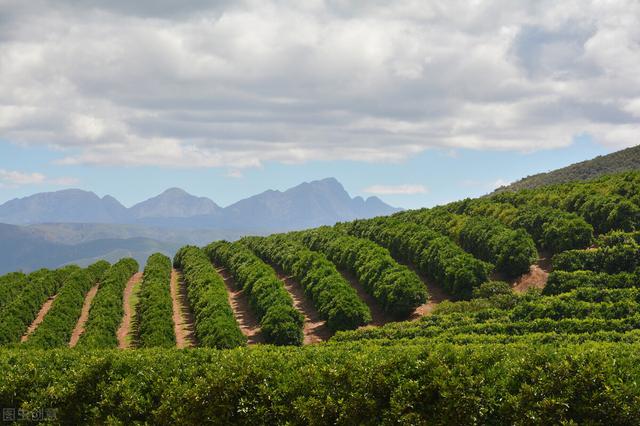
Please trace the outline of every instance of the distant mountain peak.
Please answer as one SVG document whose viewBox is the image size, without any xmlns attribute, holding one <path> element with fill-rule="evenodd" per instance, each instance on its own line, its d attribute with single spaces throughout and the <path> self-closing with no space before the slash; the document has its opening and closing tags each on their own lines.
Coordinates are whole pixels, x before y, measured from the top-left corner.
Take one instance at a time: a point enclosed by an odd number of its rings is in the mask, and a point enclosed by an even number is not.
<svg viewBox="0 0 640 426">
<path fill-rule="evenodd" d="M 197 216 L 210 215 L 220 210 L 220 207 L 211 200 L 205 197 L 197 197 L 190 194 L 180 188 L 174 187 L 165 190 L 160 194 L 147 200 L 133 206 L 129 209 L 134 218 L 138 219 L 153 218 L 185 218 Z"/>
<path fill-rule="evenodd" d="M 161 195 L 174 195 L 172 194 L 181 195 L 192 195 L 188 193 L 188 192 L 181 188 L 176 187 L 172 187 L 167 189 L 160 194 Z"/>
<path fill-rule="evenodd" d="M 375 198 L 351 197 L 340 182 L 332 176 L 324 179 L 305 182 L 284 191 L 268 190 L 233 204 L 223 209 L 206 197 L 197 197 L 178 187 L 168 188 L 158 195 L 141 202 L 128 209 L 121 205 L 114 197 L 107 195 L 101 198 L 92 192 L 75 189 L 64 190 L 53 193 L 36 194 L 24 199 L 10 201 L 0 207 L 0 222 L 15 224 L 51 223 L 133 223 L 160 226 L 176 226 L 189 228 L 227 229 L 252 231 L 257 230 L 285 230 L 300 229 L 359 218 L 365 218 L 393 213 L 398 210 Z"/>
</svg>

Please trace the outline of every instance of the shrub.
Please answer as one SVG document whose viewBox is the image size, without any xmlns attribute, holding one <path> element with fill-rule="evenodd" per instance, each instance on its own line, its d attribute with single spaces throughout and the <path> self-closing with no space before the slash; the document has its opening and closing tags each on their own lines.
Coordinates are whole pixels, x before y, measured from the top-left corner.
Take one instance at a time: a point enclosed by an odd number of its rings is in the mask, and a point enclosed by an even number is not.
<svg viewBox="0 0 640 426">
<path fill-rule="evenodd" d="M 173 302 L 171 297 L 170 286 L 172 267 L 171 259 L 160 253 L 154 253 L 148 259 L 144 271 L 137 309 L 137 319 L 139 343 L 141 347 L 174 347 L 176 342 L 173 319 Z"/>
</svg>

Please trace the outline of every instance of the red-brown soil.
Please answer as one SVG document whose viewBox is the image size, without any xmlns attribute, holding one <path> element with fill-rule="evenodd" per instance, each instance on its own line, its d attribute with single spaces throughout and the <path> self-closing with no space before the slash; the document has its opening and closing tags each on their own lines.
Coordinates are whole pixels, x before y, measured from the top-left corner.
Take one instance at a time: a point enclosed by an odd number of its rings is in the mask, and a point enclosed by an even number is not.
<svg viewBox="0 0 640 426">
<path fill-rule="evenodd" d="M 130 344 L 128 337 L 131 330 L 131 324 L 135 314 L 133 307 L 131 306 L 130 299 L 135 287 L 140 284 L 142 276 L 141 272 L 134 274 L 128 282 L 125 288 L 123 296 L 123 302 L 124 316 L 120 327 L 117 332 L 118 346 L 121 349 L 125 349 L 129 348 Z"/>
<path fill-rule="evenodd" d="M 38 327 L 40 325 L 51 308 L 54 301 L 57 295 L 49 298 L 43 305 L 37 315 L 35 319 L 28 328 L 25 334 L 21 338 L 21 342 L 27 341 L 29 337 Z"/>
<path fill-rule="evenodd" d="M 429 298 L 427 302 L 417 307 L 410 316 L 409 320 L 416 320 L 426 315 L 430 315 L 439 303 L 447 300 L 451 300 L 451 296 L 439 285 L 431 281 L 416 269 L 414 265 L 404 264 L 417 275 L 425 285 L 429 294 Z"/>
<path fill-rule="evenodd" d="M 223 268 L 218 268 L 217 271 L 223 279 L 227 290 L 229 303 L 234 313 L 236 319 L 242 332 L 247 338 L 248 344 L 264 343 L 264 339 L 260 329 L 260 325 L 250 306 L 247 296 L 237 285 L 229 273 Z"/>
<path fill-rule="evenodd" d="M 519 293 L 525 292 L 531 288 L 536 288 L 540 289 L 544 288 L 547 282 L 549 273 L 551 270 L 551 261 L 550 256 L 543 256 L 536 263 L 530 267 L 530 271 L 518 278 L 512 283 L 514 292 Z"/>
<path fill-rule="evenodd" d="M 173 269 L 171 273 L 170 289 L 172 298 L 173 308 L 173 318 L 176 341 L 176 347 L 180 349 L 194 347 L 196 344 L 194 322 L 194 316 L 189 306 L 186 291 L 186 287 L 182 280 L 179 272 Z"/>
<path fill-rule="evenodd" d="M 98 291 L 99 285 L 97 284 L 88 291 L 85 298 L 80 316 L 73 331 L 69 344 L 70 347 L 75 347 L 78 342 L 80 337 L 84 331 L 84 327 L 88 318 L 92 301 Z"/>
<path fill-rule="evenodd" d="M 328 340 L 332 334 L 326 324 L 326 321 L 322 319 L 313 305 L 304 294 L 302 287 L 289 276 L 286 276 L 282 271 L 276 270 L 279 278 L 283 281 L 285 288 L 293 298 L 294 307 L 304 315 L 304 324 L 303 329 L 304 339 L 303 344 L 312 344 Z"/>
</svg>

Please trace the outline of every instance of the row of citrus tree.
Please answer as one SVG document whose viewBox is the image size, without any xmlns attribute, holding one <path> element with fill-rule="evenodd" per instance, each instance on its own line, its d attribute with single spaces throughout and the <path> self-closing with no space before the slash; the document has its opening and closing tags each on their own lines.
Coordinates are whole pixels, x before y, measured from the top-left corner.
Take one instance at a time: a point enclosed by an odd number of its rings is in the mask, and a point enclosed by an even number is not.
<svg viewBox="0 0 640 426">
<path fill-rule="evenodd" d="M 333 263 L 320 253 L 312 251 L 296 240 L 286 235 L 280 234 L 267 237 L 246 237 L 240 241 L 245 244 L 267 263 L 275 265 L 289 275 L 293 276 L 298 284 L 303 288 L 306 296 L 308 296 L 323 319 L 327 320 L 327 325 L 332 331 L 354 329 L 371 321 L 371 314 L 368 307 L 359 298 L 356 292 L 338 271 Z"/>
<path fill-rule="evenodd" d="M 86 294 L 92 286 L 99 282 L 110 267 L 109 263 L 105 261 L 100 261 L 84 269 L 76 270 L 67 276 L 51 307 L 43 321 L 25 343 L 27 347 L 44 349 L 67 346 L 79 317 L 80 317 Z"/>
<path fill-rule="evenodd" d="M 461 299 L 469 298 L 473 290 L 488 280 L 488 274 L 493 270 L 493 265 L 475 258 L 457 245 L 449 238 L 424 226 L 388 217 L 382 217 L 366 220 L 359 220 L 337 225 L 338 229 L 355 236 L 366 238 L 389 250 L 395 258 L 414 266 L 430 280 L 441 285 L 452 297 Z"/>
<path fill-rule="evenodd" d="M 413 222 L 446 235 L 455 241 L 466 251 L 480 259 L 495 265 L 495 270 L 502 273 L 509 278 L 516 277 L 529 271 L 530 265 L 536 261 L 538 257 L 536 246 L 530 235 L 523 229 L 512 229 L 496 219 L 488 217 L 459 214 L 450 211 L 448 206 L 432 208 L 397 213 L 394 217 L 403 221 Z"/>
<path fill-rule="evenodd" d="M 66 277 L 81 269 L 76 266 L 68 266 L 57 270 L 42 269 L 28 275 L 26 282 L 20 280 L 24 285 L 20 291 L 0 309 L 0 346 L 18 343 L 36 317 L 45 301 L 56 294 L 62 285 Z"/>
<path fill-rule="evenodd" d="M 293 305 L 293 300 L 285 288 L 283 281 L 278 278 L 273 268 L 266 264 L 247 247 L 239 242 L 231 243 L 224 241 L 220 241 L 208 245 L 204 250 L 214 264 L 225 268 L 233 277 L 236 284 L 240 286 L 249 299 L 250 305 L 260 322 L 261 331 L 267 343 L 272 343 L 278 345 L 302 345 L 304 317 Z"/>
<path fill-rule="evenodd" d="M 417 307 L 425 302 L 430 297 L 424 284 L 416 274 L 407 267 L 399 264 L 393 259 L 388 250 L 367 239 L 348 235 L 330 227 L 321 227 L 311 230 L 292 234 L 295 238 L 299 238 L 306 246 L 312 250 L 321 252 L 339 268 L 343 269 L 354 275 L 367 292 L 377 300 L 384 311 L 389 314 L 401 318 L 407 316 Z"/>
<path fill-rule="evenodd" d="M 172 275 L 172 264 L 171 259 L 160 253 L 155 253 L 149 257 L 145 266 L 142 279 L 142 284 L 138 298 L 138 303 L 136 311 L 137 338 L 139 347 L 175 347 L 176 341 L 173 319 L 173 304 L 171 294 L 170 283 Z"/>
<path fill-rule="evenodd" d="M 174 266 L 180 270 L 186 286 L 188 301 L 194 316 L 195 335 L 198 345 L 203 347 L 226 348 L 241 346 L 246 343 L 246 339 L 239 328 L 229 304 L 225 285 L 221 277 L 216 271 L 210 261 L 201 249 L 193 246 L 185 246 L 178 251 L 174 258 Z"/>
</svg>

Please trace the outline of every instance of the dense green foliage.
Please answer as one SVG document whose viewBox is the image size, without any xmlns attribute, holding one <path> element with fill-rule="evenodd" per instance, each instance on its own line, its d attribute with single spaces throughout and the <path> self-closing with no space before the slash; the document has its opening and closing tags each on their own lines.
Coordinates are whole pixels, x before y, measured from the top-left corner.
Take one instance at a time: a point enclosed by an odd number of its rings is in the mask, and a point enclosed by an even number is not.
<svg viewBox="0 0 640 426">
<path fill-rule="evenodd" d="M 338 225 L 338 228 L 355 236 L 367 238 L 388 249 L 393 257 L 402 261 L 413 265 L 429 279 L 437 283 L 447 290 L 451 295 L 457 298 L 467 298 L 471 296 L 472 290 L 486 281 L 493 266 L 477 259 L 463 250 L 447 237 L 441 234 L 411 222 L 403 222 L 389 218 L 382 217 L 368 220 L 360 220 Z"/>
<path fill-rule="evenodd" d="M 112 265 L 102 276 L 99 289 L 92 302 L 88 319 L 85 325 L 85 330 L 79 340 L 77 347 L 88 348 L 109 348 L 116 347 L 118 343 L 116 334 L 124 315 L 123 298 L 123 293 L 127 283 L 133 274 L 137 272 L 139 265 L 134 259 L 125 258 Z"/>
<path fill-rule="evenodd" d="M 206 253 L 214 263 L 224 266 L 231 274 L 236 282 L 248 296 L 252 308 L 260 321 L 261 329 L 266 341 L 278 345 L 302 345 L 304 317 L 294 308 L 292 298 L 286 290 L 283 283 L 277 276 L 274 270 L 260 259 L 247 247 L 240 243 L 230 243 L 222 241 L 208 245 L 205 249 Z"/>
<path fill-rule="evenodd" d="M 59 347 L 64 347 L 68 345 L 75 326 L 81 314 L 86 294 L 96 282 L 100 279 L 110 266 L 107 261 L 98 261 L 86 269 L 74 271 L 64 278 L 62 286 L 55 300 L 43 321 L 25 343 L 27 347 L 45 349 Z"/>
<path fill-rule="evenodd" d="M 593 239 L 593 227 L 583 218 L 575 213 L 571 213 L 555 208 L 537 205 L 533 206 L 528 205 L 518 208 L 508 203 L 486 198 L 475 200 L 468 199 L 458 203 L 453 203 L 447 207 L 455 211 L 476 216 L 484 216 L 493 218 L 514 229 L 522 228 L 532 236 L 538 248 L 543 251 L 553 254 L 572 249 L 581 249 L 589 246 Z"/>
<path fill-rule="evenodd" d="M 636 244 L 640 244 L 640 231 L 629 232 L 617 231 L 612 231 L 612 232 L 605 234 L 599 236 L 596 241 L 596 246 L 601 247 L 606 247 L 629 244 L 628 245 Z"/>
<path fill-rule="evenodd" d="M 509 277 L 515 277 L 528 271 L 530 266 L 537 258 L 537 252 L 531 237 L 522 230 L 514 230 L 504 227 L 500 222 L 485 218 L 471 218 L 466 220 L 464 225 L 460 231 L 459 237 L 462 247 L 480 258 L 495 264 L 497 270 L 504 272 Z"/>
<path fill-rule="evenodd" d="M 57 419 L 69 424 L 145 423 L 154 424 L 452 424 L 582 424 L 627 425 L 640 422 L 640 352 L 637 344 L 594 343 L 578 345 L 473 344 L 464 346 L 445 344 L 427 345 L 406 343 L 401 345 L 350 344 L 314 346 L 299 349 L 266 347 L 254 349 L 178 351 L 158 350 L 125 352 L 107 351 L 85 353 L 61 350 L 44 352 L 4 351 L 0 357 L 0 376 L 7 378 L 0 383 L 0 404 L 5 407 L 17 407 L 27 410 L 49 407 L 57 409 Z"/>
<path fill-rule="evenodd" d="M 621 272 L 631 272 L 640 266 L 640 245 L 635 243 L 609 246 L 605 246 L 597 249 L 581 250 L 571 250 L 555 255 L 553 259 L 553 268 L 556 270 L 573 271 L 582 270 L 590 270 L 598 272 L 616 273 Z"/>
<path fill-rule="evenodd" d="M 444 208 L 434 208 L 402 212 L 394 216 L 402 220 L 412 221 L 445 234 L 459 242 L 460 246 L 477 257 L 495 265 L 496 270 L 503 273 L 508 277 L 515 277 L 528 271 L 530 266 L 538 257 L 534 241 L 523 229 L 511 229 L 498 220 L 487 217 L 462 215 L 451 212 Z"/>
<path fill-rule="evenodd" d="M 519 208 L 528 206 L 535 208 L 546 206 L 578 214 L 591 224 L 598 235 L 614 230 L 633 231 L 637 229 L 640 222 L 640 173 L 636 172 L 602 177 L 596 180 L 588 182 L 575 182 L 513 193 L 507 192 L 491 197 L 492 201 L 510 204 Z"/>
<path fill-rule="evenodd" d="M 626 273 L 610 274 L 591 271 L 576 271 L 572 272 L 564 271 L 554 271 L 549 276 L 545 287 L 543 291 L 544 294 L 557 294 L 570 291 L 574 289 L 586 287 L 603 288 L 621 288 L 640 287 L 640 277 L 638 273 Z"/>
<path fill-rule="evenodd" d="M 575 214 L 565 212 L 559 209 L 539 207 L 527 207 L 519 210 L 512 225 L 513 227 L 525 229 L 534 239 L 539 247 L 543 250 L 553 254 L 572 249 L 585 248 L 593 241 L 593 227 L 582 218 Z"/>
<path fill-rule="evenodd" d="M 187 296 L 195 318 L 195 333 L 199 346 L 218 348 L 231 348 L 244 345 L 246 340 L 235 319 L 227 297 L 226 289 L 223 281 L 203 251 L 197 247 L 185 246 L 178 251 L 174 258 L 174 266 L 181 270 L 187 290 Z"/>
<path fill-rule="evenodd" d="M 388 250 L 367 239 L 347 235 L 328 227 L 322 227 L 310 231 L 306 231 L 300 234 L 304 244 L 313 250 L 320 251 L 337 266 L 346 270 L 355 275 L 366 291 L 376 299 L 387 313 L 400 317 L 408 315 L 418 306 L 427 300 L 428 294 L 426 288 L 417 275 L 405 266 L 398 264 L 391 256 Z"/>
<path fill-rule="evenodd" d="M 327 320 L 327 325 L 332 331 L 352 329 L 365 324 L 371 321 L 371 314 L 368 307 L 359 298 L 356 292 L 342 276 L 335 267 L 324 255 L 310 250 L 300 243 L 284 235 L 274 235 L 266 238 L 254 237 L 247 237 L 240 241 L 251 248 L 257 255 L 267 262 L 275 264 L 286 273 L 292 275 L 303 288 L 305 293 L 313 302 L 320 315 Z"/>
<path fill-rule="evenodd" d="M 615 340 L 621 338 L 621 333 L 632 333 L 634 342 L 640 334 L 640 288 L 615 288 L 581 287 L 553 296 L 545 296 L 535 291 L 521 295 L 509 294 L 499 285 L 493 285 L 493 289 L 485 289 L 484 299 L 475 299 L 469 302 L 443 303 L 436 309 L 436 313 L 414 322 L 389 324 L 376 329 L 363 329 L 355 331 L 338 333 L 332 340 L 345 341 L 380 339 L 413 339 L 417 337 L 448 341 L 476 335 L 489 335 L 510 336 L 537 333 L 539 341 L 542 334 L 584 335 L 583 340 L 589 340 L 592 334 L 595 340 Z M 611 332 L 616 336 L 606 336 Z"/>
<path fill-rule="evenodd" d="M 138 296 L 137 315 L 137 323 L 138 341 L 140 347 L 173 347 L 176 343 L 173 320 L 173 306 L 170 289 L 172 266 L 171 259 L 160 253 L 155 253 L 148 258 L 143 275 L 141 289 Z"/>
<path fill-rule="evenodd" d="M 28 282 L 22 291 L 11 301 L 4 306 L 0 311 L 0 345 L 7 345 L 13 343 L 17 343 L 27 330 L 30 324 L 33 322 L 45 301 L 49 298 L 55 295 L 61 286 L 66 276 L 80 270 L 77 266 L 68 266 L 55 271 L 43 269 L 29 274 L 28 278 Z"/>
<path fill-rule="evenodd" d="M 12 300 L 27 286 L 28 280 L 27 275 L 21 272 L 13 272 L 0 277 L 0 309 Z"/>
</svg>

